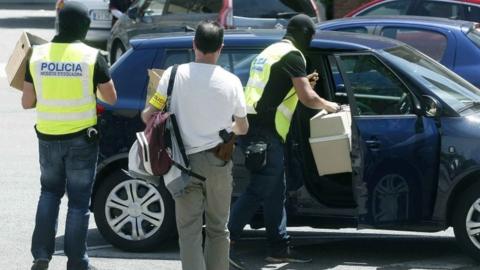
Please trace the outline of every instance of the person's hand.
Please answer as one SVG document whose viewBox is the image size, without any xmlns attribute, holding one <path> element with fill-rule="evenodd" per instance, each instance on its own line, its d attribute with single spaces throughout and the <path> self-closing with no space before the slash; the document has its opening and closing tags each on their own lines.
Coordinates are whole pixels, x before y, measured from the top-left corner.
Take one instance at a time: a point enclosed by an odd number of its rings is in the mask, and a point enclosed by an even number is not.
<svg viewBox="0 0 480 270">
<path fill-rule="evenodd" d="M 340 111 L 341 108 L 340 105 L 334 102 L 326 101 L 324 105 L 324 109 L 330 113 L 332 113 Z"/>
<path fill-rule="evenodd" d="M 310 84 L 312 88 L 315 88 L 317 82 L 319 78 L 318 74 L 315 69 L 315 71 L 314 72 L 308 75 L 307 74 L 307 79 L 308 79 Z"/>
</svg>

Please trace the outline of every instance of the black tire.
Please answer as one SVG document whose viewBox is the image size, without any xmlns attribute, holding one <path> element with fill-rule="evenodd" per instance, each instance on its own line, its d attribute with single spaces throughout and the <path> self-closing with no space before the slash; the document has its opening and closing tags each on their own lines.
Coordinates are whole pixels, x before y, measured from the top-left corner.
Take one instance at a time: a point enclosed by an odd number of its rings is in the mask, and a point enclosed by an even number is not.
<svg viewBox="0 0 480 270">
<path fill-rule="evenodd" d="M 113 245 L 123 250 L 137 252 L 154 250 L 159 248 L 170 238 L 176 235 L 174 202 L 170 194 L 162 184 L 157 187 L 147 184 L 143 181 L 131 178 L 120 170 L 116 170 L 105 178 L 99 186 L 95 193 L 94 210 L 94 215 L 97 226 L 100 232 L 105 239 Z M 142 237 L 138 236 L 140 232 L 144 233 Z M 107 206 L 107 199 L 110 204 Z M 121 203 L 115 203 L 116 200 Z"/>
<path fill-rule="evenodd" d="M 115 41 L 113 45 L 110 54 L 110 60 L 111 64 L 114 64 L 118 59 L 118 58 L 126 52 L 125 46 L 119 41 Z"/>
<path fill-rule="evenodd" d="M 474 183 L 460 194 L 457 197 L 453 211 L 452 222 L 456 239 L 461 248 L 469 255 L 476 260 L 480 262 L 480 233 L 473 236 L 474 239 L 471 238 L 467 230 L 467 218 L 471 221 L 480 222 L 480 211 L 472 209 L 473 205 L 480 203 L 480 183 Z M 480 225 L 474 228 L 480 229 Z"/>
</svg>

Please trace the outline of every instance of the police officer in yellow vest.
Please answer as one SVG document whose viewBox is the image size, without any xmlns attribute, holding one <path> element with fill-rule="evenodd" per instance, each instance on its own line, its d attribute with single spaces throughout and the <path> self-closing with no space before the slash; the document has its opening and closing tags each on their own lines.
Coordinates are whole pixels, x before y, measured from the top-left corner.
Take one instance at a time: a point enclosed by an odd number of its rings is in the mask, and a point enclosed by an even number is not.
<svg viewBox="0 0 480 270">
<path fill-rule="evenodd" d="M 59 14 L 59 34 L 49 43 L 34 47 L 25 78 L 22 99 L 22 105 L 25 109 L 36 108 L 37 114 L 36 130 L 39 143 L 39 154 L 41 174 L 41 192 L 37 210 L 35 227 L 32 239 L 31 251 L 34 258 L 33 270 L 47 270 L 55 248 L 55 239 L 60 201 L 66 191 L 68 195 L 68 208 L 65 232 L 64 247 L 68 259 L 66 270 L 80 270 L 95 269 L 90 265 L 86 251 L 86 239 L 89 221 L 89 203 L 94 180 L 98 150 L 97 132 L 96 97 L 97 89 L 100 98 L 107 103 L 112 104 L 116 103 L 116 92 L 109 74 L 107 62 L 97 50 L 82 43 L 90 23 L 86 7 L 76 2 L 67 2 Z"/>
<path fill-rule="evenodd" d="M 307 15 L 296 15 L 289 21 L 284 39 L 268 47 L 258 55 L 251 65 L 250 76 L 245 91 L 248 114 L 248 119 L 251 124 L 247 136 L 240 139 L 240 146 L 256 145 L 260 140 L 268 145 L 266 159 L 266 165 L 261 169 L 251 172 L 251 180 L 246 190 L 232 207 L 229 224 L 229 228 L 231 235 L 231 248 L 230 261 L 233 266 L 242 269 L 243 265 L 235 253 L 235 244 L 239 239 L 244 226 L 248 223 L 262 203 L 269 247 L 266 260 L 273 263 L 286 262 L 308 262 L 312 260 L 293 253 L 289 246 L 289 237 L 286 230 L 285 193 L 284 164 L 284 145 L 289 129 L 292 116 L 299 100 L 308 107 L 315 109 L 324 109 L 330 112 L 339 111 L 339 105 L 328 101 L 318 96 L 312 87 L 318 77 L 317 73 L 306 75 L 306 61 L 303 53 L 309 46 L 315 31 L 313 21 Z"/>
</svg>

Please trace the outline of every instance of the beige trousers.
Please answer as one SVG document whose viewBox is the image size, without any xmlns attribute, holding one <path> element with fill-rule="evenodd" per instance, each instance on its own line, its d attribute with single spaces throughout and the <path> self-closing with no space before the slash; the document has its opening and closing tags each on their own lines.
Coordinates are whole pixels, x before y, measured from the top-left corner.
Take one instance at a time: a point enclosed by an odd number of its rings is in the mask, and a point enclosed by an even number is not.
<svg viewBox="0 0 480 270">
<path fill-rule="evenodd" d="M 187 187 L 185 195 L 175 199 L 176 219 L 179 237 L 180 253 L 183 270 L 229 270 L 229 264 L 228 258 L 229 254 L 229 234 L 227 226 L 229 216 L 232 188 L 232 161 L 226 163 L 218 159 L 210 151 L 189 155 L 190 165 L 193 171 L 207 178 L 208 179 L 204 182 L 192 177 L 191 182 Z M 204 250 L 202 250 L 202 238 L 203 217 L 205 213 L 205 217 L 206 233 Z"/>
</svg>

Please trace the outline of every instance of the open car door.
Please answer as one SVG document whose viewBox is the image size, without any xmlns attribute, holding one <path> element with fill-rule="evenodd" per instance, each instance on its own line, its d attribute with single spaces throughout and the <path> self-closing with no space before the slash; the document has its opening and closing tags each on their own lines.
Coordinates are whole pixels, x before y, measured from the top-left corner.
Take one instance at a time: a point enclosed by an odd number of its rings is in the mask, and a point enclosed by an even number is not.
<svg viewBox="0 0 480 270">
<path fill-rule="evenodd" d="M 373 52 L 362 53 L 340 53 L 328 57 L 334 88 L 334 95 L 337 102 L 350 104 L 352 116 L 352 188 L 357 207 L 358 227 L 387 228 L 391 225 L 397 226 L 417 223 L 431 214 L 437 182 L 439 155 L 439 133 L 434 119 L 425 117 L 421 110 L 415 90 L 410 88 L 398 75 Z"/>
</svg>

